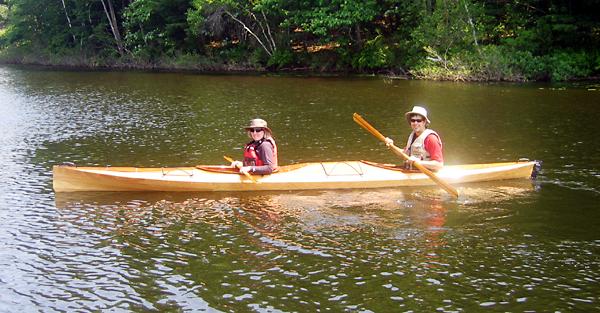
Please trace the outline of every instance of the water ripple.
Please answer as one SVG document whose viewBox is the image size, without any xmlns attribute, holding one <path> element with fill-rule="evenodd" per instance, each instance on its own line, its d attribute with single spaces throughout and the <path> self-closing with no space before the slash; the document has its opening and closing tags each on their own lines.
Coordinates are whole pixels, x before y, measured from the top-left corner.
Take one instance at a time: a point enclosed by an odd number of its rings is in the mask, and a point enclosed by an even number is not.
<svg viewBox="0 0 600 313">
<path fill-rule="evenodd" d="M 553 309 L 559 311 L 600 311 L 597 293 L 600 245 L 593 230 L 597 229 L 597 163 L 593 153 L 581 153 L 589 139 L 580 133 L 576 144 L 566 144 L 563 159 L 551 148 L 557 141 L 575 138 L 555 119 L 540 118 L 539 128 L 531 128 L 532 134 L 550 142 L 542 148 L 519 129 L 519 137 L 509 134 L 516 129 L 503 124 L 479 126 L 476 136 L 462 136 L 474 132 L 466 125 L 446 124 L 439 114 L 436 123 L 451 143 L 467 138 L 470 158 L 514 158 L 514 154 L 536 149 L 546 161 L 544 171 L 536 184 L 526 180 L 460 185 L 461 198 L 453 199 L 437 187 L 370 190 L 261 193 L 52 193 L 51 166 L 67 160 L 78 164 L 163 166 L 202 162 L 222 162 L 222 154 L 240 153 L 240 144 L 248 139 L 240 128 L 250 116 L 271 112 L 267 118 L 277 128 L 283 162 L 337 159 L 343 157 L 397 161 L 345 117 L 362 110 L 383 123 L 382 130 L 397 136 L 396 119 L 404 113 L 404 108 L 384 104 L 423 84 L 413 81 L 399 87 L 374 81 L 185 75 L 134 73 L 78 73 L 0 69 L 0 164 L 3 168 L 0 189 L 0 311 L 147 311 L 300 312 L 479 311 L 483 309 L 518 311 Z M 468 116 L 488 116 L 492 106 L 468 105 Z M 503 143 L 493 142 L 498 135 L 493 126 L 503 126 L 507 133 Z M 453 115 L 462 108 L 433 111 Z M 450 155 L 461 155 L 450 143 Z M 369 94 L 356 91 L 368 85 Z M 508 120 L 495 117 L 491 124 Z M 317 136 L 305 136 L 308 128 Z"/>
</svg>

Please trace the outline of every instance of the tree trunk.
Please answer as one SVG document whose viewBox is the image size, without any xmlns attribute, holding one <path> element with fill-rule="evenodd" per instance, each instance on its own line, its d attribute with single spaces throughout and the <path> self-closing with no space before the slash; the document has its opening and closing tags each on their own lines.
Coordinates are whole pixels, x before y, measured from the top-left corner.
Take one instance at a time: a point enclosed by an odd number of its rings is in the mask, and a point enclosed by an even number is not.
<svg viewBox="0 0 600 313">
<path fill-rule="evenodd" d="M 122 41 L 120 33 L 118 26 L 117 21 L 112 2 L 112 0 L 101 0 L 110 26 L 116 43 L 119 54 L 122 56 L 124 55 L 124 50 Z"/>
<path fill-rule="evenodd" d="M 467 14 L 468 23 L 470 24 L 475 45 L 479 51 L 479 46 L 478 44 L 476 31 L 475 26 L 470 15 L 466 1 L 464 3 L 465 10 Z"/>
<path fill-rule="evenodd" d="M 227 10 L 223 11 L 243 27 L 246 31 L 248 33 L 254 37 L 259 43 L 263 48 L 268 55 L 271 56 L 273 55 L 274 49 L 269 49 L 257 35 L 243 22 L 237 18 Z"/>
<path fill-rule="evenodd" d="M 363 42 L 361 33 L 361 29 L 359 25 L 360 24 L 356 24 L 355 26 L 355 30 L 357 38 L 357 44 L 360 50 L 361 49 L 363 48 Z"/>
<path fill-rule="evenodd" d="M 69 29 L 71 33 L 74 42 L 76 45 L 77 41 L 76 38 L 73 32 L 72 25 L 70 18 L 67 11 L 65 1 L 63 0 L 61 0 L 65 15 L 68 23 Z"/>
<path fill-rule="evenodd" d="M 425 9 L 428 14 L 432 14 L 435 8 L 435 5 L 434 1 L 436 0 L 425 0 Z"/>
</svg>

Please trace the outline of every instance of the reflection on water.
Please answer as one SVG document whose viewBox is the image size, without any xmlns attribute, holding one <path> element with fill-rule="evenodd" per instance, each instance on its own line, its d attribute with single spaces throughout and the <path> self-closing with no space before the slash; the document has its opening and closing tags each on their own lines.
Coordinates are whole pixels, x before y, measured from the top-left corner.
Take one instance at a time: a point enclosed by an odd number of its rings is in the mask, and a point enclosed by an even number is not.
<svg viewBox="0 0 600 313">
<path fill-rule="evenodd" d="M 507 236 L 515 210 L 504 208 L 504 202 L 527 201 L 535 186 L 529 181 L 508 181 L 498 184 L 474 184 L 461 187 L 461 199 L 453 200 L 434 190 L 408 190 L 402 189 L 244 193 L 56 193 L 56 205 L 62 222 L 80 229 L 82 235 L 94 238 L 93 249 L 110 251 L 111 258 L 106 269 L 140 295 L 122 307 L 165 310 L 174 309 L 214 308 L 225 311 L 255 310 L 308 311 L 328 310 L 339 311 L 387 311 L 391 308 L 418 309 L 442 308 L 446 311 L 471 310 L 483 307 L 539 308 L 549 299 L 546 294 L 558 294 L 568 298 L 578 297 L 580 303 L 556 302 L 557 307 L 574 308 L 585 302 L 592 304 L 598 300 L 587 281 L 597 281 L 593 274 L 577 271 L 565 276 L 556 271 L 561 264 L 594 265 L 593 256 L 573 254 L 575 247 L 564 241 L 556 246 L 529 233 L 517 238 Z M 101 292 L 105 301 L 117 303 L 123 294 L 113 291 Z M 481 290 L 502 290 L 483 297 Z M 546 249 L 559 253 L 559 257 L 548 255 Z M 597 250 L 599 242 L 587 247 Z"/>
<path fill-rule="evenodd" d="M 487 85 L 361 79 L 183 75 L 175 74 L 40 71 L 33 69 L 0 68 L 0 161 L 2 180 L 0 187 L 0 312 L 58 311 L 263 312 L 317 312 L 482 311 L 599 311 L 597 290 L 600 254 L 598 196 L 598 126 L 600 94 L 577 88 L 552 89 L 526 85 L 491 84 Z M 352 112 L 360 112 L 385 134 L 397 139 L 406 136 L 402 115 L 414 103 L 425 103 L 431 111 L 432 126 L 444 139 L 448 164 L 515 160 L 523 156 L 544 160 L 544 169 L 537 182 L 522 180 L 460 185 L 458 200 L 436 187 L 360 190 L 239 193 L 54 193 L 51 188 L 51 165 L 67 161 L 82 165 L 174 166 L 223 163 L 222 155 L 241 155 L 240 148 L 247 139 L 239 127 L 256 115 L 267 119 L 277 135 L 282 163 L 368 159 L 381 162 L 398 161 L 385 148 L 351 121 Z"/>
</svg>

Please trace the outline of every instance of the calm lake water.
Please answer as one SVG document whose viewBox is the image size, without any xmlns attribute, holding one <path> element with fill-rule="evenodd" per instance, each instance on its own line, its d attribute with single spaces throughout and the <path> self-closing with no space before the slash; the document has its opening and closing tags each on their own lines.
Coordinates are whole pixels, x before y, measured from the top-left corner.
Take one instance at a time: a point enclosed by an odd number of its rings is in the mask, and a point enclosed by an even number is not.
<svg viewBox="0 0 600 313">
<path fill-rule="evenodd" d="M 600 85 L 588 83 L 560 85 L 536 84 L 477 84 L 387 80 L 379 78 L 324 78 L 56 71 L 0 66 L 0 312 L 158 311 L 163 312 L 422 312 L 490 311 L 600 312 Z M 69 161 L 79 165 L 166 166 L 224 163 L 223 154 L 240 158 L 242 144 L 248 140 L 240 127 L 258 115 L 268 121 L 278 140 L 281 164 L 315 161 L 364 159 L 382 162 L 398 162 L 393 154 L 351 120 L 353 111 L 361 114 L 383 133 L 403 143 L 409 130 L 402 115 L 415 104 L 424 104 L 430 111 L 431 127 L 441 134 L 447 164 L 511 161 L 523 157 L 544 161 L 538 181 L 523 180 L 457 185 L 461 196 L 455 200 L 436 187 L 340 191 L 244 193 L 53 193 L 51 166 Z"/>
</svg>

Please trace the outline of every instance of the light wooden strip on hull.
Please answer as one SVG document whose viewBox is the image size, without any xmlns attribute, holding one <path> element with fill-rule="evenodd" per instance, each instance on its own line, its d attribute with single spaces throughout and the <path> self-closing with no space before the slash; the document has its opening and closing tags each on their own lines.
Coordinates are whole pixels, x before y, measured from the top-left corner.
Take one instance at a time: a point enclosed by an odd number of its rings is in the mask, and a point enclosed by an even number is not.
<svg viewBox="0 0 600 313">
<path fill-rule="evenodd" d="M 256 183 L 237 173 L 219 173 L 230 168 L 225 166 L 216 166 L 168 168 L 102 167 L 80 167 L 59 165 L 53 167 L 53 187 L 56 192 L 97 191 L 255 191 L 372 188 L 436 185 L 426 175 L 418 172 L 407 172 L 385 168 L 382 164 L 359 161 L 348 161 L 344 162 L 323 162 L 299 164 L 283 167 L 279 172 L 269 175 L 255 175 Z M 530 177 L 536 163 L 532 161 L 525 162 L 512 162 L 447 166 L 436 174 L 440 177 L 452 184 L 523 178 Z"/>
</svg>

